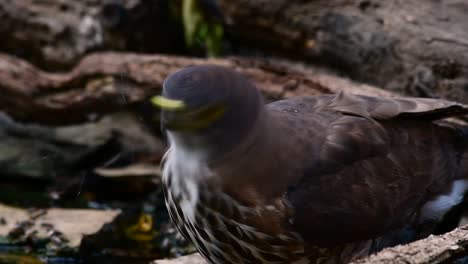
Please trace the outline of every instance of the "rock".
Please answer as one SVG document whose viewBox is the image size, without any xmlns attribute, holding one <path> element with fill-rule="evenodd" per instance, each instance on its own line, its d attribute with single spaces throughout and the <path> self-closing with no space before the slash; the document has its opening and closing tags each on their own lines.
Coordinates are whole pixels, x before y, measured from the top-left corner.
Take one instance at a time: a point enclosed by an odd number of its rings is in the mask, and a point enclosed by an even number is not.
<svg viewBox="0 0 468 264">
<path fill-rule="evenodd" d="M 73 140 L 66 140 L 60 139 L 55 136 L 55 129 L 41 126 L 20 124 L 15 122 L 5 115 L 0 114 L 0 136 L 2 139 L 0 142 L 0 170 L 2 173 L 2 177 L 21 177 L 47 179 L 53 179 L 58 174 L 66 174 L 69 168 L 74 164 L 84 159 L 88 155 L 104 147 L 111 138 L 109 137 L 99 142 L 95 142 L 94 146 L 85 146 L 81 144 L 74 143 Z"/>
<path fill-rule="evenodd" d="M 114 196 L 125 197 L 125 195 L 129 197 L 134 197 L 138 194 L 146 194 L 156 189 L 160 183 L 161 177 L 161 172 L 159 166 L 159 162 L 155 162 L 154 164 L 141 163 L 133 164 L 128 166 L 113 168 L 98 168 L 94 170 L 94 173 L 100 177 L 98 179 L 101 186 L 105 186 L 107 189 L 112 190 L 111 195 Z"/>
<path fill-rule="evenodd" d="M 145 164 L 137 164 L 133 165 L 121 168 L 111 169 L 99 168 L 95 169 L 95 173 L 103 177 L 116 178 L 132 177 L 157 176 L 161 176 L 161 171 L 159 167 L 160 166 Z"/>
<path fill-rule="evenodd" d="M 76 144 L 80 144 L 90 146 L 90 147 L 98 145 L 110 139 L 113 135 L 117 136 L 120 143 L 125 151 L 137 153 L 153 153 L 161 154 L 164 152 L 165 146 L 162 142 L 149 132 L 143 125 L 139 117 L 134 114 L 127 112 L 119 112 L 102 117 L 103 118 L 96 122 L 90 122 L 80 125 L 76 125 L 60 127 L 56 129 L 55 133 L 59 139 L 68 140 Z"/>
<path fill-rule="evenodd" d="M 2 20 L 0 27 L 0 34 L 2 38 L 0 49 L 29 60 L 43 68 L 58 70 L 71 66 L 84 55 L 94 50 L 132 50 L 142 52 L 163 52 L 167 53 L 180 51 L 184 49 L 183 32 L 180 23 L 174 23 L 169 1 L 165 0 L 146 1 L 140 0 L 112 0 L 98 1 L 94 0 L 72 1 L 57 1 L 14 0 L 16 1 L 0 1 L 0 16 Z"/>
<path fill-rule="evenodd" d="M 104 211 L 100 210 L 78 209 L 49 209 L 44 216 L 36 220 L 36 225 L 43 226 L 43 224 L 51 224 L 54 228 L 54 229 L 63 233 L 65 238 L 69 240 L 67 244 L 71 247 L 78 247 L 83 236 L 95 233 L 100 230 L 103 225 L 112 221 L 120 212 L 120 210 L 106 210 Z M 86 221 L 82 220 L 86 219 Z"/>
<path fill-rule="evenodd" d="M 468 24 L 465 19 L 468 9 L 468 2 L 460 0 L 444 1 L 406 1 L 400 0 L 390 1 L 366 0 L 344 1 L 340 0 L 316 1 L 263 0 L 217 0 L 218 5 L 225 18 L 225 30 L 235 39 L 252 47 L 256 47 L 263 51 L 268 50 L 276 54 L 285 55 L 311 63 L 327 65 L 340 72 L 345 76 L 397 92 L 420 97 L 440 97 L 467 103 L 468 95 L 466 88 L 468 84 L 468 54 L 467 50 L 468 36 Z"/>
<path fill-rule="evenodd" d="M 27 210 L 22 209 L 8 206 L 0 204 L 0 219 L 1 217 L 3 223 L 0 227 L 0 236 L 7 236 L 10 231 L 11 230 L 15 227 L 18 222 L 22 222 L 27 220 L 29 217 Z"/>
<path fill-rule="evenodd" d="M 93 169 L 104 164 L 131 157 L 150 155 L 162 156 L 165 148 L 164 144 L 147 130 L 135 116 L 129 113 L 118 113 L 104 117 L 98 121 L 79 125 L 56 127 L 52 127 L 18 123 L 14 121 L 4 114 L 0 114 L 0 135 L 2 139 L 0 143 L 0 169 L 3 177 L 17 178 L 21 177 L 53 180 L 58 175 L 72 175 L 84 170 Z"/>
<path fill-rule="evenodd" d="M 233 57 L 222 59 L 206 59 L 161 55 L 140 55 L 129 53 L 106 52 L 87 55 L 73 70 L 53 74 L 43 71 L 19 58 L 0 53 L 0 110 L 4 111 L 17 120 L 23 120 L 52 125 L 74 124 L 88 121 L 104 113 L 114 112 L 134 106 L 143 106 L 151 96 L 159 93 L 164 79 L 173 72 L 187 66 L 205 64 L 214 64 L 231 68 L 246 76 L 260 89 L 267 98 L 277 100 L 301 95 L 314 95 L 326 93 L 337 93 L 344 90 L 350 93 L 384 96 L 395 96 L 396 94 L 367 85 L 352 82 L 323 70 L 283 60 Z M 153 114 L 151 121 L 157 123 Z"/>
<path fill-rule="evenodd" d="M 43 264 L 44 262 L 40 260 L 40 259 L 33 256 L 27 256 L 8 254 L 3 254 L 3 252 L 0 256 L 0 263 L 12 263 L 31 264 Z"/>
<path fill-rule="evenodd" d="M 12 236 L 12 231 L 22 226 L 23 235 L 14 238 L 16 241 L 24 239 L 50 239 L 49 243 L 60 242 L 62 246 L 76 248 L 80 245 L 81 241 L 85 235 L 93 234 L 100 230 L 104 224 L 111 222 L 120 212 L 120 210 L 102 210 L 80 209 L 60 209 L 56 208 L 31 212 L 27 210 L 8 206 L 0 204 L 0 218 L 4 218 L 6 225 L 0 225 L 0 237 Z"/>
<path fill-rule="evenodd" d="M 196 254 L 193 254 L 177 258 L 173 259 L 156 260 L 151 263 L 154 264 L 207 264 L 207 263 L 198 253 L 194 253 Z"/>
</svg>

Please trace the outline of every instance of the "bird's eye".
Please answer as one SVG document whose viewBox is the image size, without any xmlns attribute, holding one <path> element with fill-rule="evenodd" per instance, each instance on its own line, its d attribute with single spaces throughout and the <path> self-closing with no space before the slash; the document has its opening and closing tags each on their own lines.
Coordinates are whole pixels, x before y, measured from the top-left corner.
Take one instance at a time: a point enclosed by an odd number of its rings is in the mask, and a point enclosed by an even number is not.
<svg viewBox="0 0 468 264">
<path fill-rule="evenodd" d="M 193 115 L 194 119 L 203 126 L 209 125 L 223 116 L 226 110 L 226 107 L 222 104 L 215 104 L 203 107 L 202 107 L 190 113 L 190 115 Z"/>
</svg>

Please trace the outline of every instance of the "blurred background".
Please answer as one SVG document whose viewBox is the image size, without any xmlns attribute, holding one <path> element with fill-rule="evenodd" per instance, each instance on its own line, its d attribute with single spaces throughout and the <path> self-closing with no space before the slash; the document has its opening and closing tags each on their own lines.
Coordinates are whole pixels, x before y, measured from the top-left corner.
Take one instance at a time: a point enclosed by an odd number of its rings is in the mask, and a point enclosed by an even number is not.
<svg viewBox="0 0 468 264">
<path fill-rule="evenodd" d="M 269 101 L 295 96 L 338 92 L 342 90 L 362 94 L 392 96 L 405 95 L 448 99 L 468 104 L 468 2 L 463 0 L 380 1 L 376 0 L 28 0 L 0 0 L 0 263 L 148 263 L 157 259 L 178 257 L 193 252 L 193 248 L 184 241 L 171 224 L 166 213 L 160 183 L 159 163 L 166 147 L 165 139 L 159 128 L 158 113 L 148 102 L 149 97 L 160 92 L 162 82 L 167 75 L 185 66 L 209 63 L 230 67 L 244 74 L 256 84 Z M 440 229 L 441 233 L 454 228 L 462 211 Z"/>
</svg>

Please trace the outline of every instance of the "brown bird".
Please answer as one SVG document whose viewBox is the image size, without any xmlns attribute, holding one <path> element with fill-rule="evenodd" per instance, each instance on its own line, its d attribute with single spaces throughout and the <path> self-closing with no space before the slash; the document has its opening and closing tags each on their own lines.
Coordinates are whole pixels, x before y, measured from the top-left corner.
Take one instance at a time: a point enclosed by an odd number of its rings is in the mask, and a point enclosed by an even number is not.
<svg viewBox="0 0 468 264">
<path fill-rule="evenodd" d="M 450 209 L 461 201 L 468 184 L 466 145 L 468 137 L 462 127 L 444 122 L 444 118 L 468 113 L 468 107 L 457 103 L 435 99 L 409 98 L 393 99 L 340 93 L 335 95 L 307 96 L 265 104 L 258 90 L 240 74 L 220 66 L 193 66 L 174 73 L 164 81 L 162 96 L 153 98 L 153 102 L 162 109 L 161 121 L 171 144 L 162 165 L 167 208 L 173 221 L 185 238 L 192 242 L 203 257 L 210 263 L 343 263 L 368 254 L 380 248 L 413 238 L 418 226 L 436 224 Z"/>
</svg>

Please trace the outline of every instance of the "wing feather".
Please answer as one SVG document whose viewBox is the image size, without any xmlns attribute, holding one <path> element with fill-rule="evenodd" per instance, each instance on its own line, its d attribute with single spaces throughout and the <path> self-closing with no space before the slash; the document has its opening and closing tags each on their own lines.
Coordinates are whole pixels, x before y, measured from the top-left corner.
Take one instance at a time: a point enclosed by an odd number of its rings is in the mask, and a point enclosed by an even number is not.
<svg viewBox="0 0 468 264">
<path fill-rule="evenodd" d="M 456 145 L 460 135 L 455 128 L 438 126 L 433 120 L 468 113 L 468 106 L 443 100 L 415 98 L 390 99 L 341 93 L 333 97 L 325 96 L 315 104 L 321 106 L 304 114 L 310 120 L 326 120 L 322 117 L 326 114 L 329 122 L 310 143 L 321 146 L 316 153 L 312 153 L 301 180 L 289 189 L 287 196 L 295 211 L 293 228 L 303 234 L 305 239 L 318 245 L 332 245 L 373 238 L 402 227 L 414 220 L 415 215 L 422 204 L 435 195 L 441 193 L 455 178 L 459 169 L 459 157 L 462 150 Z"/>
<path fill-rule="evenodd" d="M 365 117 L 369 117 L 380 120 L 386 120 L 403 116 L 409 118 L 422 118 L 430 120 L 435 120 L 450 117 L 468 114 L 468 106 L 454 102 L 440 99 L 418 98 L 392 98 L 376 97 L 348 94 L 341 91 L 330 103 L 329 108 L 344 113 L 357 115 Z"/>
</svg>

